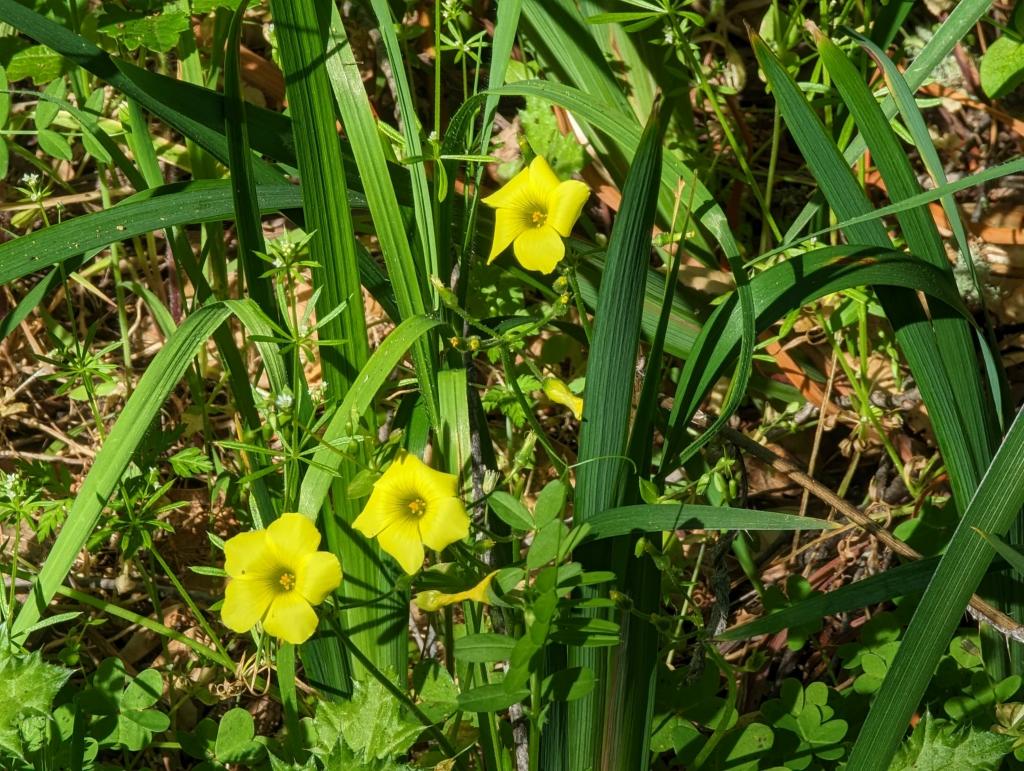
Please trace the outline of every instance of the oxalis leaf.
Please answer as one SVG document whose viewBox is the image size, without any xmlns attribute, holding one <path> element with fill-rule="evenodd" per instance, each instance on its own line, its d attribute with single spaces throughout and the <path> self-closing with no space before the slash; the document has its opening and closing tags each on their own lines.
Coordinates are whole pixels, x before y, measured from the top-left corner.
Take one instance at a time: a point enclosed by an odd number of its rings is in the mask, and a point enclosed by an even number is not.
<svg viewBox="0 0 1024 771">
<path fill-rule="evenodd" d="M 0 645 L 0 757 L 11 756 L 24 760 L 22 736 L 19 728 L 26 719 L 35 716 L 48 716 L 55 696 L 71 674 L 70 670 L 45 663 L 38 651 L 28 654 L 19 652 L 7 645 Z"/>
</svg>

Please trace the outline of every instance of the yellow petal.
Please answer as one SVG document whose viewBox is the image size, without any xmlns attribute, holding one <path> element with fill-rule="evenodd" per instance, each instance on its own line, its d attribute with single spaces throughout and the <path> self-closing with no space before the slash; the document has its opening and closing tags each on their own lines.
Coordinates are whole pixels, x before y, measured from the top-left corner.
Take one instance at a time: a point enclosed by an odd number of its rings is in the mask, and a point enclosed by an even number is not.
<svg viewBox="0 0 1024 771">
<path fill-rule="evenodd" d="M 538 155 L 534 158 L 529 167 L 529 185 L 532 200 L 545 206 L 550 197 L 560 184 L 560 180 L 543 157 Z"/>
<path fill-rule="evenodd" d="M 458 492 L 458 477 L 454 475 L 433 469 L 414 456 L 410 456 L 406 466 L 415 474 L 414 481 L 417 496 L 428 502 L 435 500 L 454 497 Z"/>
<path fill-rule="evenodd" d="M 522 266 L 530 270 L 536 270 L 542 273 L 551 273 L 559 262 L 564 258 L 565 248 L 559 233 L 552 227 L 544 224 L 544 226 L 531 228 L 523 232 L 514 243 L 515 256 Z"/>
<path fill-rule="evenodd" d="M 421 569 L 425 555 L 416 520 L 409 517 L 396 520 L 377 536 L 381 548 L 395 559 L 407 575 L 412 575 Z"/>
<path fill-rule="evenodd" d="M 308 640 L 316 630 L 318 618 L 309 603 L 295 591 L 278 593 L 274 598 L 263 622 L 264 631 L 291 644 L 300 644 Z"/>
<path fill-rule="evenodd" d="M 225 542 L 225 570 L 231 578 L 269 578 L 274 581 L 278 572 L 278 564 L 277 557 L 268 540 L 266 531 L 258 530 L 238 534 Z"/>
<path fill-rule="evenodd" d="M 529 207 L 530 197 L 530 171 L 528 167 L 521 171 L 500 189 L 491 195 L 481 199 L 482 203 L 494 208 L 516 208 L 525 209 Z"/>
<path fill-rule="evenodd" d="M 396 519 L 405 515 L 407 503 L 389 481 L 382 477 L 374 486 L 372 493 L 362 511 L 352 524 L 353 528 L 368 538 L 374 538 L 393 523 Z"/>
<path fill-rule="evenodd" d="M 564 382 L 557 378 L 548 378 L 543 383 L 543 389 L 546 396 L 552 401 L 567 407 L 570 409 L 577 420 L 581 418 L 584 404 L 583 399 L 575 395 Z"/>
<path fill-rule="evenodd" d="M 587 185 L 577 180 L 567 180 L 559 184 L 547 199 L 547 218 L 546 223 L 552 227 L 563 237 L 568 237 L 580 215 L 590 195 L 590 191 Z"/>
<path fill-rule="evenodd" d="M 456 497 L 450 497 L 439 500 L 433 501 L 428 505 L 427 510 L 419 522 L 419 530 L 423 543 L 435 550 L 440 551 L 449 545 L 466 537 L 469 531 L 469 518 L 464 506 L 460 499 Z"/>
<path fill-rule="evenodd" d="M 515 208 L 502 208 L 495 211 L 495 228 L 491 251 L 488 259 L 488 263 L 492 262 L 527 229 L 534 226 L 526 210 Z"/>
<path fill-rule="evenodd" d="M 279 561 L 285 565 L 293 568 L 303 556 L 316 551 L 321 539 L 321 535 L 312 521 L 304 515 L 295 513 L 285 513 L 269 525 L 266 531 L 267 538 L 278 556 Z"/>
<path fill-rule="evenodd" d="M 273 585 L 264 580 L 241 579 L 235 578 L 228 581 L 221 611 L 222 620 L 229 629 L 239 633 L 247 632 L 264 616 L 275 595 Z"/>
<path fill-rule="evenodd" d="M 333 553 L 320 551 L 304 556 L 298 565 L 298 569 L 295 575 L 296 579 L 295 591 L 313 605 L 319 605 L 333 591 L 340 585 L 342 578 L 342 572 L 340 562 Z"/>
</svg>

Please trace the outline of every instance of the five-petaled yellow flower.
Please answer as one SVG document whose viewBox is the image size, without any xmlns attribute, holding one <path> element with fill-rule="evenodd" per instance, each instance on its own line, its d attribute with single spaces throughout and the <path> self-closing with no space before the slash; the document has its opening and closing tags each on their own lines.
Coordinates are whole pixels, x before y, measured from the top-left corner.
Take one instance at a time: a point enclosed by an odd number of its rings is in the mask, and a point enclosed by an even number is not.
<svg viewBox="0 0 1024 771">
<path fill-rule="evenodd" d="M 477 584 L 469 589 L 458 593 L 449 594 L 434 590 L 426 590 L 417 594 L 414 599 L 415 604 L 424 611 L 433 612 L 443 607 L 465 601 L 471 601 L 489 605 L 489 599 L 487 591 L 497 571 L 493 571 L 486 576 Z"/>
<path fill-rule="evenodd" d="M 512 243 L 517 260 L 523 267 L 549 274 L 564 257 L 565 247 L 562 239 L 569 236 L 589 196 L 589 188 L 582 182 L 574 180 L 560 181 L 544 158 L 538 155 L 528 167 L 520 172 L 502 188 L 481 201 L 496 210 L 494 239 L 488 263 L 492 261 Z"/>
<path fill-rule="evenodd" d="M 542 387 L 545 394 L 551 401 L 569 408 L 577 420 L 581 419 L 584 403 L 582 398 L 575 395 L 563 381 L 557 378 L 548 378 L 543 381 Z"/>
<path fill-rule="evenodd" d="M 469 534 L 469 517 L 458 494 L 458 482 L 456 476 L 432 469 L 415 456 L 402 452 L 375 484 L 366 506 L 353 523 L 354 528 L 369 538 L 377 538 L 381 548 L 395 558 L 406 573 L 412 575 L 421 568 L 425 556 L 424 545 L 439 551 Z"/>
<path fill-rule="evenodd" d="M 226 626 L 236 632 L 245 632 L 261 621 L 266 632 L 289 643 L 301 644 L 311 636 L 317 627 L 317 616 L 312 606 L 320 604 L 342 581 L 342 571 L 338 559 L 333 553 L 317 551 L 321 536 L 314 524 L 305 516 L 295 513 L 285 513 L 265 529 L 238 534 L 225 543 L 225 570 L 229 577 L 221 614 Z"/>
</svg>

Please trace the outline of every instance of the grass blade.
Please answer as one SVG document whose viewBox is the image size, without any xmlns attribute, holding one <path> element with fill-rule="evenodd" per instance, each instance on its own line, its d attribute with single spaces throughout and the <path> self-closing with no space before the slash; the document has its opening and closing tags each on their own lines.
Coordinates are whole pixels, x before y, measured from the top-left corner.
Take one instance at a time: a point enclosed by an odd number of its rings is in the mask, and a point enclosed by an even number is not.
<svg viewBox="0 0 1024 771">
<path fill-rule="evenodd" d="M 313 280 L 321 291 L 316 307 L 320 317 L 342 306 L 343 311 L 318 327 L 319 338 L 340 341 L 338 346 L 319 347 L 329 403 L 341 403 L 370 356 L 359 276 L 353 223 L 346 194 L 346 175 L 336 129 L 335 112 L 325 61 L 325 45 L 315 0 L 274 0 L 271 4 L 280 50 L 296 145 L 299 174 L 303 184 L 303 205 L 307 231 L 316 232 L 308 247 L 314 264 Z M 372 601 L 389 591 L 391 580 L 381 564 L 378 543 L 353 538 L 347 527 L 359 514 L 362 502 L 349 498 L 347 489 L 357 467 L 350 460 L 339 464 L 331 504 L 320 519 L 329 547 L 342 561 L 347 579 L 346 585 L 353 603 L 343 614 L 344 627 L 350 631 L 357 646 L 367 652 L 377 669 L 404 672 L 407 653 L 403 628 L 396 628 L 391 609 Z M 325 668 L 336 663 L 334 658 L 321 662 L 332 685 L 340 688 L 348 673 L 338 668 L 332 673 Z M 357 665 L 353 675 L 359 680 L 367 674 Z M 317 648 L 307 654 L 316 657 Z"/>
<path fill-rule="evenodd" d="M 406 319 L 387 336 L 368 361 L 336 410 L 321 439 L 321 446 L 314 455 L 309 469 L 303 477 L 298 506 L 299 511 L 313 518 L 323 505 L 333 477 L 343 460 L 333 446 L 349 434 L 352 414 L 361 415 L 368 411 L 376 395 L 394 369 L 417 340 L 443 324 L 438 320 L 420 316 Z"/>
<path fill-rule="evenodd" d="M 414 259 L 407 234 L 403 217 L 390 177 L 373 112 L 362 81 L 361 75 L 337 9 L 333 9 L 328 41 L 327 69 L 343 125 L 352 145 L 353 152 L 377 236 L 394 292 L 401 319 L 425 314 L 426 277 Z M 435 345 L 428 336 L 416 342 L 416 367 L 424 400 L 435 428 L 439 426 L 438 399 L 434 384 L 436 378 Z"/>
<path fill-rule="evenodd" d="M 862 134 L 887 188 L 890 199 L 898 203 L 923 191 L 900 143 L 871 92 L 847 55 L 819 32 L 816 36 L 821 59 Z M 978 364 L 973 352 L 972 336 L 966 321 L 947 307 L 939 306 L 931 314 L 937 344 L 950 380 L 950 384 L 965 421 L 962 428 L 977 466 L 985 466 L 996 437 L 993 419 L 979 375 Z M 952 277 L 952 271 L 936 226 L 926 207 L 915 207 L 896 215 L 911 253 L 945 271 Z"/>
<path fill-rule="evenodd" d="M 188 365 L 214 332 L 232 314 L 228 306 L 217 303 L 199 309 L 191 314 L 156 356 L 140 380 L 102 446 L 73 503 L 66 520 L 33 585 L 32 592 L 15 619 L 11 630 L 16 639 L 37 622 L 63 582 L 97 523 L 103 510 L 131 459 L 174 386 L 180 381 Z"/>
<path fill-rule="evenodd" d="M 657 533 L 676 530 L 699 529 L 728 530 L 809 530 L 830 529 L 838 526 L 831 522 L 801 516 L 732 507 L 720 507 L 691 504 L 625 505 L 605 510 L 587 520 L 590 527 L 584 542 L 594 541 L 637 533 Z"/>
<path fill-rule="evenodd" d="M 278 321 L 280 316 L 269 277 L 262 277 L 263 267 L 255 252 L 265 252 L 266 248 L 263 236 L 253 168 L 253 158 L 249 141 L 249 128 L 246 109 L 241 90 L 240 59 L 240 38 L 242 22 L 249 0 L 242 0 L 232 17 L 227 37 L 227 49 L 224 66 L 225 134 L 227 140 L 235 214 L 239 264 L 250 294 L 259 306 L 269 317 Z"/>
<path fill-rule="evenodd" d="M 848 762 L 850 768 L 885 771 L 950 639 L 960 621 L 972 593 L 976 590 L 995 554 L 991 546 L 977 530 L 997 536 L 1003 535 L 1013 522 L 1024 504 L 1024 414 L 1018 414 L 964 513 L 919 604 L 854 746 Z"/>
<path fill-rule="evenodd" d="M 829 616 L 864 608 L 875 604 L 889 601 L 896 597 L 908 597 L 923 591 L 931 578 L 939 560 L 938 556 L 918 560 L 891 568 L 868 578 L 845 585 L 833 591 L 808 597 L 790 606 L 750 622 L 728 629 L 716 637 L 720 640 L 742 640 L 766 634 L 772 634 Z"/>
<path fill-rule="evenodd" d="M 371 6 L 377 18 L 379 31 L 392 71 L 398 100 L 402 131 L 406 144 L 406 152 L 411 157 L 423 157 L 421 129 L 396 30 L 395 22 L 388 0 L 371 0 Z M 452 271 L 446 255 L 438 255 L 437 248 L 435 213 L 429 184 L 426 174 L 426 164 L 421 161 L 409 165 L 408 172 L 411 183 L 415 226 L 417 230 L 419 251 L 424 261 L 423 269 L 428 276 L 436 275 L 446 281 Z M 439 304 L 434 297 L 435 308 Z"/>
<path fill-rule="evenodd" d="M 878 296 L 933 419 L 933 428 L 949 472 L 954 495 L 961 510 L 965 508 L 981 474 L 979 461 L 962 441 L 963 412 L 955 397 L 932 327 L 914 291 L 879 289 Z M 753 47 L 761 67 L 773 89 L 780 111 L 829 203 L 840 219 L 851 219 L 870 211 L 871 206 L 834 142 L 790 75 L 760 38 L 753 34 Z M 890 249 L 892 244 L 881 222 L 872 220 L 844 228 L 848 241 Z"/>
<path fill-rule="evenodd" d="M 588 364 L 587 397 L 581 434 L 573 520 L 580 525 L 619 502 L 627 467 L 626 453 L 632 400 L 633 374 L 639 345 L 641 312 L 661 170 L 664 115 L 656 105 L 642 137 L 624 187 L 622 207 L 614 223 L 609 242 L 607 262 L 598 300 L 592 344 Z M 596 767 L 603 742 L 611 738 L 601 730 L 604 717 L 604 693 L 600 689 L 568 706 L 568 758 L 571 769 Z M 605 681 L 606 653 L 569 648 L 569 665 L 592 668 L 600 681 Z M 650 730 L 644 715 L 631 714 L 617 730 L 634 734 L 645 744 Z M 608 548 L 591 545 L 580 550 L 581 561 L 590 566 L 608 566 L 610 555 Z M 646 652 L 634 652 L 641 659 Z"/>
</svg>

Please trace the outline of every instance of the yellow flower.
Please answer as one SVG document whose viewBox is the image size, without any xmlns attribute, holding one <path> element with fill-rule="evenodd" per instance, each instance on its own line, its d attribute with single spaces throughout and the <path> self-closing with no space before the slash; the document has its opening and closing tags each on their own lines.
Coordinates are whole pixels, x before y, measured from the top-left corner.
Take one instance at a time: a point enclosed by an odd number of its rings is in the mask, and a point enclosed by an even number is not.
<svg viewBox="0 0 1024 771">
<path fill-rule="evenodd" d="M 341 565 L 333 553 L 316 551 L 321 537 L 314 524 L 305 516 L 295 513 L 285 513 L 264 530 L 241 533 L 225 542 L 225 570 L 229 577 L 221 614 L 226 626 L 236 632 L 245 632 L 261 621 L 266 632 L 289 643 L 299 644 L 306 641 L 317 628 L 317 616 L 312 607 L 319 604 L 340 585 L 342 578 Z"/>
<path fill-rule="evenodd" d="M 421 568 L 425 556 L 424 545 L 438 551 L 467 536 L 469 531 L 469 517 L 458 495 L 458 484 L 456 476 L 432 469 L 415 456 L 403 452 L 377 481 L 365 507 L 353 523 L 354 528 L 369 538 L 377 538 L 382 549 L 395 558 L 406 573 L 412 575 Z"/>
<path fill-rule="evenodd" d="M 473 587 L 463 592 L 448 594 L 435 590 L 427 590 L 419 593 L 415 596 L 414 601 L 418 607 L 427 612 L 434 612 L 443 607 L 465 601 L 472 601 L 485 604 L 490 604 L 487 592 L 493 578 L 497 571 L 493 571 Z"/>
<path fill-rule="evenodd" d="M 569 408 L 577 420 L 581 419 L 584 403 L 583 399 L 575 395 L 564 382 L 557 378 L 546 378 L 542 385 L 544 393 L 551 401 L 562 405 Z"/>
<path fill-rule="evenodd" d="M 569 236 L 589 196 L 589 189 L 584 183 L 574 180 L 560 181 L 543 157 L 537 156 L 528 167 L 519 173 L 502 188 L 482 201 L 496 210 L 494 239 L 488 263 L 492 261 L 512 243 L 517 260 L 525 268 L 549 274 L 564 257 L 565 247 L 562 239 Z"/>
</svg>

